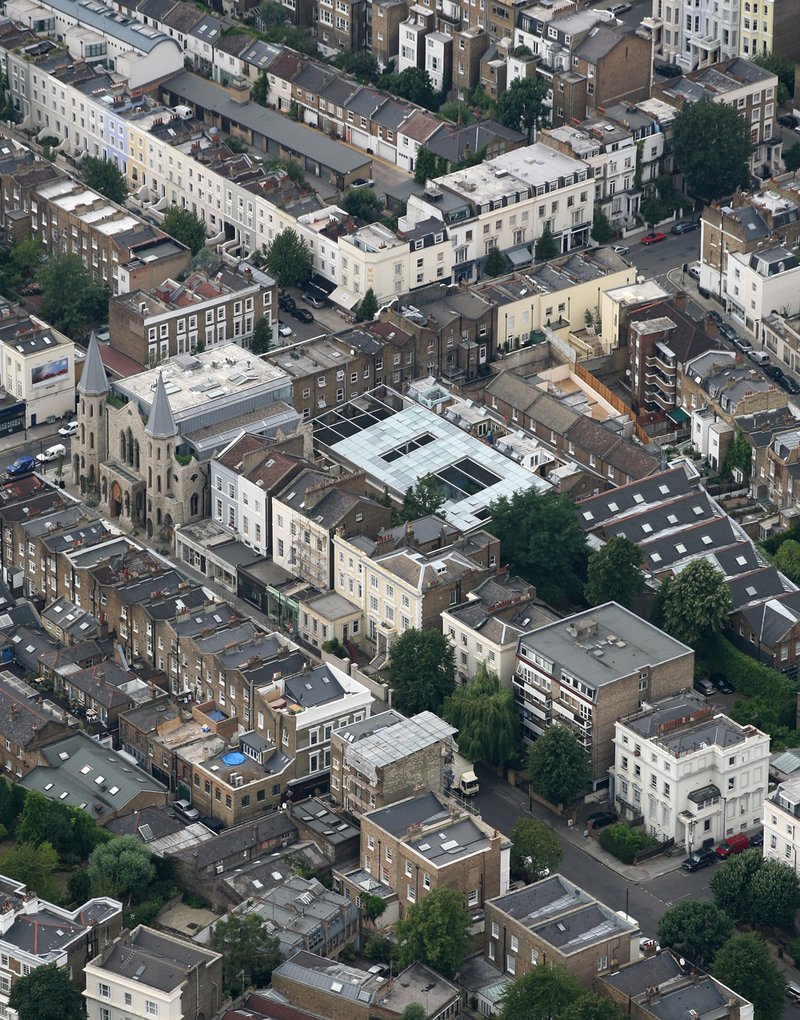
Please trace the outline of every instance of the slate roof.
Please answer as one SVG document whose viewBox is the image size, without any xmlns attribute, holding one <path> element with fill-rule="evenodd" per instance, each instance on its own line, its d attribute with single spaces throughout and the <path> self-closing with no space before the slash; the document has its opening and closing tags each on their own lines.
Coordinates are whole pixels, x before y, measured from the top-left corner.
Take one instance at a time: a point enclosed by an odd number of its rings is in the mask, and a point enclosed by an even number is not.
<svg viewBox="0 0 800 1020">
<path fill-rule="evenodd" d="M 297 837 L 297 829 L 289 813 L 278 811 L 226 830 L 215 837 L 187 850 L 178 852 L 175 856 L 179 859 L 194 863 L 200 870 L 235 856 L 242 858 L 245 852 L 250 850 L 257 852 L 274 842 L 293 842 Z"/>
<path fill-rule="evenodd" d="M 172 411 L 164 382 L 162 373 L 160 371 L 157 378 L 155 393 L 150 414 L 145 429 L 146 434 L 155 439 L 167 439 L 176 436 L 178 432 L 177 426 Z"/>
<path fill-rule="evenodd" d="M 188 973 L 195 968 L 211 962 L 218 955 L 202 948 L 195 943 L 166 937 L 151 929 L 140 926 L 128 937 L 113 947 L 102 963 L 95 962 L 95 966 L 110 973 L 138 982 L 140 986 L 168 992 L 178 988 L 186 982 Z"/>
</svg>

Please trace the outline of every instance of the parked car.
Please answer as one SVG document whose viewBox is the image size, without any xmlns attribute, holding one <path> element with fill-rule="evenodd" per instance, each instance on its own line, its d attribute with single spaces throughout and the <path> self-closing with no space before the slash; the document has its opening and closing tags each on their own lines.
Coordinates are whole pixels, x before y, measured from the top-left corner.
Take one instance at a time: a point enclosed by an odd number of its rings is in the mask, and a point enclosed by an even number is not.
<svg viewBox="0 0 800 1020">
<path fill-rule="evenodd" d="M 171 807 L 174 813 L 184 821 L 191 823 L 200 820 L 200 814 L 198 810 L 192 806 L 188 800 L 182 799 L 171 802 Z"/>
<path fill-rule="evenodd" d="M 674 64 L 659 63 L 653 66 L 655 74 L 665 77 L 672 78 L 682 76 L 683 73 L 681 68 Z"/>
<path fill-rule="evenodd" d="M 800 394 L 800 386 L 793 377 L 783 374 L 782 377 L 777 380 L 779 385 L 787 392 L 792 395 Z"/>
<path fill-rule="evenodd" d="M 60 436 L 69 437 L 74 435 L 78 432 L 79 424 L 77 420 L 72 420 L 65 425 L 59 428 L 58 432 Z"/>
<path fill-rule="evenodd" d="M 677 222 L 672 226 L 671 231 L 672 234 L 680 235 L 700 229 L 700 220 L 695 220 L 693 221 L 681 221 Z"/>
<path fill-rule="evenodd" d="M 611 5 L 608 9 L 609 12 L 616 17 L 621 14 L 631 10 L 633 4 L 625 2 L 626 3 L 618 3 Z"/>
<path fill-rule="evenodd" d="M 725 840 L 716 848 L 715 852 L 718 858 L 725 859 L 737 854 L 741 853 L 750 847 L 750 841 L 747 835 L 741 833 L 730 836 Z"/>
<path fill-rule="evenodd" d="M 713 848 L 709 847 L 702 847 L 692 852 L 682 863 L 682 868 L 691 872 L 707 867 L 716 862 L 717 858 Z"/>
<path fill-rule="evenodd" d="M 610 810 L 606 810 L 593 813 L 586 818 L 586 827 L 589 829 L 599 829 L 618 822 L 618 816 L 616 812 Z"/>
<path fill-rule="evenodd" d="M 294 318 L 304 323 L 309 323 L 314 321 L 314 317 L 312 313 L 306 309 L 302 308 L 293 308 L 290 313 Z"/>
<path fill-rule="evenodd" d="M 694 689 L 706 697 L 709 697 L 713 695 L 715 691 L 715 687 L 710 680 L 703 678 L 695 678 L 693 685 Z"/>
<path fill-rule="evenodd" d="M 770 364 L 766 364 L 762 366 L 765 375 L 774 381 L 779 381 L 783 375 L 782 369 L 777 366 Z"/>
<path fill-rule="evenodd" d="M 66 456 L 66 448 L 63 444 L 59 443 L 53 445 L 36 455 L 36 462 L 43 464 L 55 461 Z"/>
<path fill-rule="evenodd" d="M 661 232 L 652 232 L 642 237 L 641 243 L 645 245 L 650 245 L 666 240 L 666 235 Z"/>
<path fill-rule="evenodd" d="M 293 331 L 289 325 L 285 324 L 282 320 L 278 320 L 278 330 L 279 336 L 284 337 L 288 337 L 292 335 Z"/>
<path fill-rule="evenodd" d="M 722 336 L 732 342 L 738 335 L 732 326 L 726 322 L 723 321 L 718 324 L 718 331 Z"/>
<path fill-rule="evenodd" d="M 785 127 L 793 129 L 798 128 L 798 119 L 792 115 L 787 114 L 778 117 L 777 120 L 779 124 Z"/>
<path fill-rule="evenodd" d="M 278 300 L 280 310 L 287 312 L 293 311 L 296 307 L 296 302 L 294 298 L 289 295 L 281 294 Z"/>
<path fill-rule="evenodd" d="M 710 673 L 710 681 L 716 690 L 724 694 L 731 694 L 735 692 L 735 688 L 724 674 L 718 673 Z"/>
<path fill-rule="evenodd" d="M 349 187 L 352 189 L 356 189 L 366 187 L 374 187 L 374 180 L 365 178 L 357 178 L 350 183 Z"/>
<path fill-rule="evenodd" d="M 221 833 L 225 828 L 224 824 L 220 819 L 208 816 L 202 816 L 199 820 L 203 825 L 211 831 L 217 834 Z"/>
<path fill-rule="evenodd" d="M 714 309 L 707 310 L 707 315 L 719 326 L 723 325 L 724 321 L 721 314 Z"/>
<path fill-rule="evenodd" d="M 20 477 L 32 473 L 35 469 L 36 463 L 33 457 L 28 455 L 19 457 L 6 467 L 6 476 L 13 478 Z"/>
<path fill-rule="evenodd" d="M 750 838 L 750 847 L 762 847 L 764 840 L 764 832 L 763 828 L 754 833 Z"/>
<path fill-rule="evenodd" d="M 325 307 L 327 301 L 325 297 L 322 293 L 318 293 L 307 291 L 303 295 L 303 300 L 307 303 L 318 309 Z"/>
<path fill-rule="evenodd" d="M 700 266 L 698 262 L 693 262 L 688 269 L 688 273 L 693 279 L 700 280 Z"/>
<path fill-rule="evenodd" d="M 629 254 L 630 250 L 628 246 L 622 245 L 613 245 L 612 250 L 616 253 L 622 256 Z"/>
</svg>

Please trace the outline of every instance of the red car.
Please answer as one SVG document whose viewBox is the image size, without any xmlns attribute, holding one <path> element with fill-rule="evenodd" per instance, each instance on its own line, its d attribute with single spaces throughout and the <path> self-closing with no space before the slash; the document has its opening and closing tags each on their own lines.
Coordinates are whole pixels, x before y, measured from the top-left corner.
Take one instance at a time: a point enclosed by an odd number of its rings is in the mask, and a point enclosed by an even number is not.
<svg viewBox="0 0 800 1020">
<path fill-rule="evenodd" d="M 641 240 L 641 243 L 645 245 L 650 245 L 666 240 L 666 234 L 659 232 L 655 232 L 644 236 Z"/>
</svg>

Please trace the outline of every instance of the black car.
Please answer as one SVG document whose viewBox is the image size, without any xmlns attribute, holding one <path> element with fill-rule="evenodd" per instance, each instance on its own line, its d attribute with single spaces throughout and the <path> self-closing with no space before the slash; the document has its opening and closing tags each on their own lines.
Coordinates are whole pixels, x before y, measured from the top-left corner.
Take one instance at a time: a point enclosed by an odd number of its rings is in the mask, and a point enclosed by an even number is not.
<svg viewBox="0 0 800 1020">
<path fill-rule="evenodd" d="M 683 234 L 700 229 L 701 224 L 699 220 L 695 221 L 681 221 L 674 224 L 671 229 L 671 234 Z"/>
<path fill-rule="evenodd" d="M 718 331 L 721 335 L 730 341 L 734 341 L 738 335 L 732 326 L 725 322 L 719 323 Z"/>
<path fill-rule="evenodd" d="M 799 123 L 798 119 L 792 115 L 783 115 L 777 118 L 778 123 L 785 127 L 793 129 L 797 128 Z"/>
<path fill-rule="evenodd" d="M 295 308 L 290 310 L 290 314 L 296 319 L 304 323 L 309 323 L 314 321 L 314 317 L 312 313 L 306 309 L 302 308 Z"/>
<path fill-rule="evenodd" d="M 282 294 L 279 297 L 279 307 L 282 311 L 291 312 L 296 308 L 296 303 L 295 299 L 288 295 Z"/>
<path fill-rule="evenodd" d="M 660 63 L 653 66 L 655 73 L 663 77 L 672 78 L 682 76 L 683 72 L 677 65 Z"/>
<path fill-rule="evenodd" d="M 225 828 L 224 824 L 220 819 L 208 816 L 202 816 L 199 820 L 204 826 L 216 834 L 220 834 Z"/>
<path fill-rule="evenodd" d="M 766 364 L 762 366 L 762 368 L 765 374 L 771 379 L 778 382 L 782 377 L 784 373 L 779 367 L 770 364 Z"/>
<path fill-rule="evenodd" d="M 794 378 L 788 375 L 784 374 L 781 378 L 777 380 L 778 384 L 787 392 L 792 395 L 800 394 L 800 387 Z"/>
<path fill-rule="evenodd" d="M 707 314 L 718 326 L 723 325 L 724 321 L 720 313 L 713 309 L 707 310 Z"/>
<path fill-rule="evenodd" d="M 599 829 L 614 823 L 618 822 L 618 814 L 613 811 L 608 810 L 596 812 L 587 817 L 585 826 L 589 829 Z"/>
<path fill-rule="evenodd" d="M 709 847 L 704 847 L 692 852 L 682 863 L 683 869 L 692 872 L 703 868 L 709 866 L 715 862 L 717 858 L 713 848 Z"/>
<path fill-rule="evenodd" d="M 764 840 L 764 833 L 763 828 L 750 837 L 750 847 L 762 847 Z"/>
<path fill-rule="evenodd" d="M 725 694 L 731 694 L 735 692 L 735 688 L 733 686 L 724 674 L 718 673 L 711 673 L 709 679 L 718 692 Z"/>
</svg>

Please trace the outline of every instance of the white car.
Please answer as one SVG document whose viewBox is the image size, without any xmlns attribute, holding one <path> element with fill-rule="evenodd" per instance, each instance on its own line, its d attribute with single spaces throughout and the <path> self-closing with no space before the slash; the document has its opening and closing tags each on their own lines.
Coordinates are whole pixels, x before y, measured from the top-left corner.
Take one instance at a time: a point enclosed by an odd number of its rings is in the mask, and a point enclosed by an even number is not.
<svg viewBox="0 0 800 1020">
<path fill-rule="evenodd" d="M 366 178 L 357 178 L 350 183 L 349 187 L 352 189 L 357 189 L 365 187 L 374 187 L 374 180 Z"/>
<path fill-rule="evenodd" d="M 700 280 L 700 266 L 699 262 L 693 262 L 688 269 L 688 273 L 693 279 Z"/>
<path fill-rule="evenodd" d="M 78 432 L 79 424 L 77 420 L 72 420 L 58 430 L 59 435 L 66 437 L 70 437 L 74 435 Z"/>
<path fill-rule="evenodd" d="M 62 444 L 55 444 L 35 456 L 38 463 L 46 463 L 55 461 L 66 456 L 66 447 Z"/>
<path fill-rule="evenodd" d="M 293 332 L 291 327 L 279 320 L 278 323 L 278 332 L 281 337 L 287 337 L 291 336 Z"/>
<path fill-rule="evenodd" d="M 612 250 L 616 253 L 622 256 L 629 254 L 630 249 L 626 246 L 622 245 L 613 245 Z"/>
</svg>

